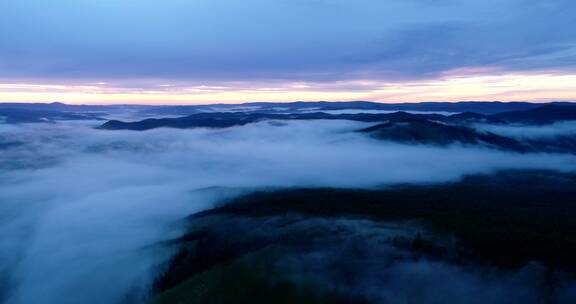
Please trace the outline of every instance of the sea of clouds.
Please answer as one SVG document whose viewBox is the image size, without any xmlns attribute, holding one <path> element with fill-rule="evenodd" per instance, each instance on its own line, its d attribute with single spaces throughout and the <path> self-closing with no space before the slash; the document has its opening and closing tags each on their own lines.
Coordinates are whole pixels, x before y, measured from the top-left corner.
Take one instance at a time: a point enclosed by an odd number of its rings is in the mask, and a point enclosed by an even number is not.
<svg viewBox="0 0 576 304">
<path fill-rule="evenodd" d="M 184 232 L 181 220 L 193 213 L 210 208 L 225 198 L 268 187 L 323 187 L 374 188 L 399 183 L 430 183 L 454 181 L 467 174 L 488 173 L 505 169 L 542 169 L 566 171 L 576 171 L 576 156 L 553 154 L 519 154 L 478 147 L 453 146 L 445 147 L 406 145 L 376 140 L 354 131 L 369 126 L 364 123 L 345 121 L 299 121 L 277 122 L 272 121 L 225 129 L 196 129 L 190 130 L 160 129 L 143 132 L 95 130 L 92 123 L 74 122 L 50 124 L 0 125 L 0 275 L 0 301 L 12 304 L 37 303 L 126 303 L 143 301 L 160 266 L 168 260 L 172 251 L 161 243 L 177 237 Z"/>
<path fill-rule="evenodd" d="M 475 128 L 481 131 L 491 132 L 500 135 L 510 137 L 522 140 L 523 139 L 552 139 L 565 136 L 576 136 L 576 121 L 560 121 L 554 123 L 543 125 L 505 124 L 478 124 L 474 125 Z"/>
</svg>

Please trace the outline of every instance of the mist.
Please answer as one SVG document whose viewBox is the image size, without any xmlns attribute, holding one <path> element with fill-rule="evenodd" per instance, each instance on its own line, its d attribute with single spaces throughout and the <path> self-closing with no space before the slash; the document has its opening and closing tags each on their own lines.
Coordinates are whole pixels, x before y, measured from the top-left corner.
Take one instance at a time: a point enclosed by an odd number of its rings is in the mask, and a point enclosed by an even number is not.
<svg viewBox="0 0 576 304">
<path fill-rule="evenodd" d="M 499 135 L 511 137 L 519 139 L 553 139 L 557 137 L 576 135 L 576 122 L 570 121 L 561 121 L 545 125 L 530 125 L 514 124 L 510 125 L 482 124 L 475 124 L 474 126 L 476 129 L 494 133 Z"/>
<path fill-rule="evenodd" d="M 576 170 L 576 157 L 571 155 L 549 154 L 520 154 L 475 147 L 455 145 L 447 147 L 408 145 L 380 141 L 355 132 L 370 124 L 347 121 L 271 121 L 224 129 L 194 129 L 190 130 L 158 129 L 144 132 L 95 130 L 92 124 L 75 122 L 54 124 L 0 125 L 0 287 L 0 300 L 9 303 L 138 303 L 146 299 L 155 275 L 170 258 L 173 249 L 162 244 L 181 235 L 186 228 L 180 222 L 189 215 L 213 207 L 224 199 L 266 188 L 328 187 L 351 188 L 377 188 L 400 183 L 435 183 L 455 181 L 468 174 L 490 173 L 506 169 L 536 169 L 570 171 Z"/>
<path fill-rule="evenodd" d="M 278 275 L 298 284 L 312 283 L 318 293 L 341 294 L 353 304 L 363 299 L 367 303 L 479 303 L 573 303 L 576 298 L 576 285 L 565 282 L 557 283 L 556 290 L 551 292 L 550 281 L 554 280 L 545 266 L 534 261 L 515 271 L 507 271 L 487 266 L 461 265 L 428 257 L 394 244 L 411 241 L 417 234 L 422 240 L 433 240 L 451 253 L 456 250 L 456 240 L 431 234 L 414 222 L 381 223 L 363 219 L 329 219 L 290 215 L 259 218 L 228 218 L 226 227 L 208 224 L 211 237 L 218 239 L 234 239 L 236 243 L 252 244 L 264 240 L 293 240 L 281 242 L 267 241 L 272 244 L 282 244 L 280 248 L 268 249 L 280 256 L 268 261 L 265 254 L 243 258 L 244 262 L 252 264 L 263 264 L 275 270 L 265 278 L 270 281 L 278 280 Z M 203 218 L 207 222 L 217 222 L 218 218 Z"/>
</svg>

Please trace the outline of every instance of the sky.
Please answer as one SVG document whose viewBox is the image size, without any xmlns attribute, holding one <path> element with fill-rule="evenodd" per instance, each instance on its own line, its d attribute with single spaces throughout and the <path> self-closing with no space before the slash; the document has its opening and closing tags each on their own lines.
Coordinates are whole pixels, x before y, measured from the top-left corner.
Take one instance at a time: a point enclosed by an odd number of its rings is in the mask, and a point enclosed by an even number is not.
<svg viewBox="0 0 576 304">
<path fill-rule="evenodd" d="M 176 104 L 259 101 L 366 100 L 388 102 L 476 100 L 527 101 L 576 100 L 576 1 L 565 0 L 243 0 L 20 0 L 0 2 L 0 102 L 129 103 Z"/>
</svg>

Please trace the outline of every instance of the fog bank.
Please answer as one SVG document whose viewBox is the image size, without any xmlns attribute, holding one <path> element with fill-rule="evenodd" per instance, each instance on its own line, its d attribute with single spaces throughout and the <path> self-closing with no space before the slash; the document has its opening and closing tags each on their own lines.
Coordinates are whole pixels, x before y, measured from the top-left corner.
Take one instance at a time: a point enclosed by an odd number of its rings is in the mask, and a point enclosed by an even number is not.
<svg viewBox="0 0 576 304">
<path fill-rule="evenodd" d="M 552 139 L 556 137 L 567 136 L 572 136 L 576 135 L 576 122 L 570 121 L 563 121 L 545 125 L 504 125 L 482 124 L 476 124 L 474 127 L 480 130 L 486 131 L 505 136 L 521 139 Z"/>
<path fill-rule="evenodd" d="M 223 197 L 266 187 L 323 187 L 374 188 L 396 183 L 430 183 L 456 180 L 466 174 L 488 173 L 503 169 L 542 169 L 572 171 L 576 169 L 576 157 L 569 155 L 537 154 L 518 154 L 487 149 L 458 146 L 442 147 L 412 146 L 380 141 L 352 131 L 368 126 L 368 124 L 346 121 L 290 121 L 286 122 L 265 122 L 221 130 L 196 129 L 190 130 L 160 129 L 144 132 L 95 130 L 88 124 L 77 123 L 21 125 L 17 126 L 0 125 L 0 144 L 0 157 L 0 254 L 0 281 L 4 287 L 0 292 L 0 299 L 10 303 L 126 303 L 139 302 L 145 298 L 155 271 L 170 255 L 170 249 L 160 244 L 183 233 L 179 221 L 189 214 L 210 208 Z M 224 194 L 221 188 L 232 189 Z"/>
</svg>

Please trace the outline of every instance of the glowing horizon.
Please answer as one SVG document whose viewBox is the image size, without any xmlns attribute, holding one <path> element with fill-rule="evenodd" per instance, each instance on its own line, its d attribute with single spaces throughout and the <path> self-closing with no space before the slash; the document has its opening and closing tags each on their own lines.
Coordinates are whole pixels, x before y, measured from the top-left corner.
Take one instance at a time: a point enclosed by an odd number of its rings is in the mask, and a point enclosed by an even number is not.
<svg viewBox="0 0 576 304">
<path fill-rule="evenodd" d="M 564 75 L 551 73 L 535 74 L 465 75 L 456 75 L 450 73 L 439 79 L 396 82 L 365 80 L 338 81 L 331 83 L 277 82 L 259 85 L 252 83 L 221 83 L 217 85 L 205 84 L 172 84 L 161 82 L 157 85 L 148 83 L 142 87 L 130 87 L 116 86 L 112 83 L 69 84 L 0 83 L 0 102 L 60 102 L 72 104 L 190 104 L 264 102 L 319 101 L 347 101 L 362 100 L 378 102 L 408 102 L 439 101 L 453 102 L 469 100 L 496 101 L 526 101 L 537 102 L 567 100 L 576 100 L 576 75 Z"/>
</svg>

